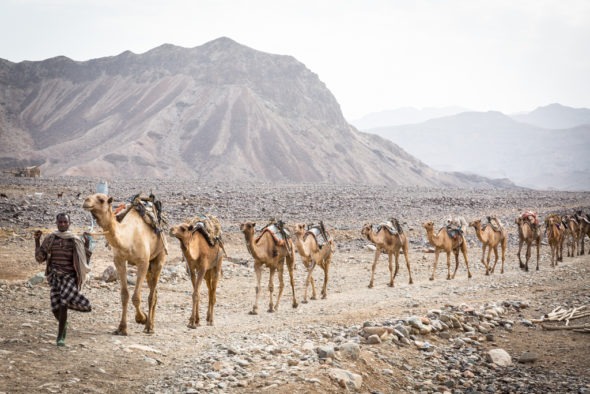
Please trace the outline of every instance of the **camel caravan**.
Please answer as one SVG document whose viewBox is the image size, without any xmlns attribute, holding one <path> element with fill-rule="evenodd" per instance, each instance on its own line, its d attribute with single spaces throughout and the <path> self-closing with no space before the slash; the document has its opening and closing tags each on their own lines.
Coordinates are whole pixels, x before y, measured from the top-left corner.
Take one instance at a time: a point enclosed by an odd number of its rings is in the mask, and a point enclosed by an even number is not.
<svg viewBox="0 0 590 394">
<path fill-rule="evenodd" d="M 154 334 L 159 277 L 169 251 L 165 234 L 177 239 L 193 285 L 191 314 L 188 320 L 188 327 L 195 330 L 200 324 L 199 306 L 201 284 L 205 281 L 208 291 L 207 325 L 213 325 L 217 286 L 222 276 L 222 262 L 226 254 L 222 238 L 222 225 L 214 215 L 201 214 L 169 227 L 162 210 L 162 203 L 152 194 L 146 197 L 140 193 L 132 197 L 129 202 L 113 207 L 113 198 L 102 192 L 85 197 L 82 207 L 92 214 L 113 253 L 113 260 L 119 280 L 122 311 L 120 323 L 114 334 L 127 335 L 127 308 L 129 300 L 127 269 L 129 265 L 137 267 L 137 276 L 131 300 L 135 309 L 135 322 L 144 325 L 144 333 Z M 321 298 L 327 299 L 330 267 L 337 245 L 322 221 L 308 224 L 297 223 L 290 227 L 280 220 L 273 219 L 257 232 L 255 222 L 243 222 L 239 227 L 244 236 L 245 246 L 254 261 L 255 290 L 254 301 L 250 314 L 256 315 L 262 289 L 261 281 L 263 269 L 269 270 L 268 295 L 268 313 L 277 312 L 284 289 L 284 270 L 288 272 L 293 309 L 298 307 L 294 274 L 297 253 L 306 272 L 304 286 L 303 304 L 308 302 L 308 289 L 311 285 L 311 300 L 318 300 L 313 272 L 316 266 L 323 271 Z M 473 228 L 482 249 L 481 262 L 485 269 L 485 275 L 494 274 L 499 258 L 502 264 L 499 272 L 503 275 L 508 235 L 507 230 L 497 217 L 487 215 L 487 223 L 478 218 L 469 223 L 460 216 L 447 219 L 440 228 L 435 228 L 434 222 L 428 221 L 422 225 L 434 256 L 432 272 L 428 280 L 434 280 L 440 253 L 446 253 L 447 280 L 454 279 L 459 267 L 460 256 L 464 261 L 468 279 L 472 277 L 468 259 L 466 235 L 469 227 Z M 519 242 L 517 255 L 520 269 L 526 272 L 532 255 L 532 247 L 536 247 L 536 270 L 539 270 L 539 252 L 542 238 L 546 236 L 551 252 L 551 268 L 563 260 L 563 248 L 565 243 L 568 257 L 584 254 L 584 238 L 590 235 L 590 215 L 579 211 L 570 215 L 549 214 L 542 225 L 534 211 L 525 211 L 514 219 Z M 383 253 L 388 255 L 389 280 L 388 286 L 394 287 L 394 281 L 399 271 L 399 258 L 402 253 L 408 270 L 409 285 L 414 284 L 409 255 L 409 237 L 398 218 L 393 217 L 381 223 L 364 223 L 359 234 L 373 245 L 374 254 L 368 288 L 373 288 L 376 268 Z M 147 314 L 141 307 L 142 286 L 146 281 L 149 289 Z M 451 252 L 456 264 L 451 275 Z M 275 272 L 278 277 L 278 290 L 275 297 Z M 526 248 L 524 262 L 520 255 L 524 244 Z M 493 265 L 490 259 L 494 252 Z"/>
</svg>

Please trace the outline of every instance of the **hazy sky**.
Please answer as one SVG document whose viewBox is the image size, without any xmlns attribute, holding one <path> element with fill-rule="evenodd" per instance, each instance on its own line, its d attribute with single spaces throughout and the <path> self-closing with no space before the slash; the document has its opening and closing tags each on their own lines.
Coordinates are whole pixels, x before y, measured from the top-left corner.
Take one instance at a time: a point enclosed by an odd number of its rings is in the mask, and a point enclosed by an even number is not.
<svg viewBox="0 0 590 394">
<path fill-rule="evenodd" d="M 449 0 L 311 0 L 164 0 L 0 0 L 0 58 L 12 61 L 41 60 L 60 55 L 80 61 L 118 54 L 126 50 L 139 54 L 165 43 L 191 48 L 223 36 L 260 51 L 293 56 L 318 75 L 335 96 L 348 120 L 356 119 L 368 113 L 408 106 L 420 108 L 456 105 L 477 110 L 498 110 L 508 113 L 528 110 L 555 102 L 574 107 L 590 107 L 590 0 Z"/>
</svg>

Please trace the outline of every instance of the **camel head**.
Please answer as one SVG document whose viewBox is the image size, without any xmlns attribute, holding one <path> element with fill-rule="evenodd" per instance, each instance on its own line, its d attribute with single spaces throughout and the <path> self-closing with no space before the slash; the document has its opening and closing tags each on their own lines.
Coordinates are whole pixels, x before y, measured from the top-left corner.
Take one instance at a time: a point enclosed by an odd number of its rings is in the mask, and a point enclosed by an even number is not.
<svg viewBox="0 0 590 394">
<path fill-rule="evenodd" d="M 97 193 L 89 196 L 84 200 L 82 208 L 90 212 L 95 219 L 99 217 L 103 218 L 107 216 L 112 214 L 112 206 L 113 198 L 101 193 Z"/>
<path fill-rule="evenodd" d="M 255 233 L 255 229 L 256 223 L 252 222 L 246 222 L 240 224 L 240 229 L 245 235 L 249 235 L 251 236 Z"/>
<path fill-rule="evenodd" d="M 476 229 L 481 227 L 481 221 L 482 220 L 479 219 L 475 220 L 470 223 L 469 222 L 469 226 L 474 228 Z"/>
<path fill-rule="evenodd" d="M 519 216 L 521 215 L 517 216 L 515 220 L 515 224 L 520 225 L 523 223 L 523 220 L 521 216 Z"/>
<path fill-rule="evenodd" d="M 427 232 L 432 231 L 434 231 L 434 223 L 432 221 L 428 221 L 428 222 L 423 223 L 422 227 L 423 226 Z"/>
<path fill-rule="evenodd" d="M 169 231 L 169 235 L 175 237 L 181 241 L 181 242 L 190 238 L 193 232 L 194 228 L 194 226 L 186 223 L 184 223 L 171 227 Z"/>
<path fill-rule="evenodd" d="M 372 229 L 372 225 L 369 223 L 365 223 L 363 226 L 362 231 L 361 229 L 361 234 L 368 239 L 369 239 L 369 234 L 371 233 Z"/>
<path fill-rule="evenodd" d="M 305 233 L 306 232 L 306 228 L 305 224 L 301 223 L 296 223 L 295 226 L 293 233 L 298 237 L 302 237 Z"/>
</svg>

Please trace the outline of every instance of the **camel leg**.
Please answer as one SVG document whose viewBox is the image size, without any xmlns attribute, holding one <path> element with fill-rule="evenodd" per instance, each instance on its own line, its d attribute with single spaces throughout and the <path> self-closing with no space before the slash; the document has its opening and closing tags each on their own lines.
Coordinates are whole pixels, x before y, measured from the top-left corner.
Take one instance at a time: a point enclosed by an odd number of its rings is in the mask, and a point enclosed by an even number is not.
<svg viewBox="0 0 590 394">
<path fill-rule="evenodd" d="M 267 312 L 272 313 L 275 311 L 275 304 L 273 304 L 274 282 L 274 276 L 276 269 L 277 268 L 270 268 L 269 281 L 268 289 L 269 293 L 269 306 Z M 280 287 L 279 290 L 279 296 L 277 297 L 277 301 L 280 299 L 281 291 Z"/>
<path fill-rule="evenodd" d="M 221 257 L 218 260 L 218 269 L 214 268 L 211 269 L 206 272 L 205 277 L 208 289 L 208 300 L 207 321 L 207 325 L 212 326 L 214 325 L 214 309 L 216 302 L 216 289 L 220 275 L 221 267 L 220 263 Z"/>
<path fill-rule="evenodd" d="M 254 267 L 256 279 L 255 296 L 255 302 L 253 306 L 253 308 L 250 312 L 251 315 L 257 315 L 258 313 L 258 306 L 259 298 L 261 290 L 261 274 L 262 276 L 261 268 L 261 264 L 257 261 L 255 261 Z"/>
<path fill-rule="evenodd" d="M 315 300 L 316 299 L 316 295 L 315 286 L 312 274 L 313 270 L 315 266 L 316 265 L 314 260 L 313 260 L 308 264 L 307 269 L 307 274 L 305 282 L 305 287 L 303 303 L 307 303 L 307 293 L 310 282 L 311 282 L 312 292 L 311 300 Z"/>
<path fill-rule="evenodd" d="M 530 271 L 529 270 L 528 267 L 528 263 L 531 256 L 531 250 L 532 244 L 527 241 L 527 248 L 525 258 L 525 265 L 524 267 L 526 272 Z"/>
<path fill-rule="evenodd" d="M 450 258 L 451 252 L 450 250 L 446 252 L 447 258 L 447 280 L 450 280 L 451 278 L 450 269 L 451 263 Z"/>
<path fill-rule="evenodd" d="M 294 254 L 293 254 L 286 256 L 286 260 L 289 277 L 291 289 L 292 289 L 292 308 L 296 308 L 298 307 L 298 303 L 296 299 L 295 286 L 294 274 L 295 262 Z M 281 280 L 282 278 L 282 273 L 281 275 Z M 293 250 L 293 248 L 290 249 Z"/>
<path fill-rule="evenodd" d="M 155 316 L 158 294 L 157 286 L 162 268 L 165 261 L 166 254 L 162 253 L 151 261 L 147 275 L 147 281 L 150 291 L 148 298 L 148 316 L 145 325 L 144 332 L 150 334 L 154 333 Z"/>
<path fill-rule="evenodd" d="M 491 269 L 491 273 L 494 273 L 498 260 L 498 247 L 499 246 L 495 245 L 492 250 L 494 254 L 494 264 Z M 490 261 L 491 253 L 488 253 L 488 266 L 490 265 Z"/>
<path fill-rule="evenodd" d="M 521 251 L 524 241 L 520 236 L 519 238 L 519 246 L 517 254 L 519 261 L 519 267 L 522 271 L 523 270 L 525 269 L 525 265 L 523 263 L 521 259 Z"/>
<path fill-rule="evenodd" d="M 115 264 L 117 271 L 121 288 L 120 287 L 120 292 L 122 307 L 122 313 L 120 323 L 118 329 L 113 333 L 116 335 L 127 335 L 127 313 L 129 298 L 129 293 L 128 289 L 126 268 L 127 262 L 125 261 L 115 261 Z"/>
<path fill-rule="evenodd" d="M 193 287 L 192 302 L 192 308 L 191 317 L 189 321 L 188 328 L 195 329 L 200 325 L 199 304 L 200 306 L 200 290 L 203 279 L 206 273 L 201 269 L 197 273 L 195 269 L 191 269 L 191 279 Z"/>
<path fill-rule="evenodd" d="M 486 264 L 485 254 L 486 256 L 486 248 L 487 244 L 483 243 L 481 245 L 481 262 L 486 269 L 486 275 L 489 275 L 490 273 L 490 248 L 488 247 L 488 261 Z"/>
<path fill-rule="evenodd" d="M 434 280 L 437 264 L 439 256 L 440 250 L 436 248 L 435 249 L 435 257 L 434 261 L 433 272 L 429 280 Z"/>
<path fill-rule="evenodd" d="M 458 270 L 459 260 L 459 250 L 454 248 L 453 253 L 455 260 L 455 268 L 453 273 L 450 279 L 454 279 L 457 271 Z"/>
<path fill-rule="evenodd" d="M 539 270 L 539 266 L 540 250 L 541 239 L 539 238 L 537 238 L 536 241 L 537 261 L 537 265 L 536 269 L 537 271 Z M 528 269 L 528 264 L 527 266 L 527 271 Z M 532 243 L 531 246 L 532 248 Z"/>
<path fill-rule="evenodd" d="M 147 273 L 149 266 L 149 260 L 147 263 L 139 262 L 137 265 L 137 270 L 136 283 L 133 294 L 131 299 L 132 303 L 136 309 L 135 318 L 136 323 L 141 324 L 145 324 L 148 318 L 146 314 L 141 310 L 141 294 L 144 280 L 146 279 Z"/>
<path fill-rule="evenodd" d="M 408 254 L 408 247 L 406 243 L 403 248 L 403 252 L 406 264 L 408 270 L 409 278 L 409 284 L 413 284 L 413 280 L 411 272 Z"/>
<path fill-rule="evenodd" d="M 390 280 L 388 284 L 389 287 L 394 287 L 394 279 L 393 260 L 393 254 L 394 253 L 390 252 L 388 254 L 388 264 L 390 276 Z"/>
<path fill-rule="evenodd" d="M 469 279 L 472 278 L 472 275 L 470 271 L 467 254 L 467 247 L 466 242 L 464 239 L 463 242 L 461 246 L 461 251 L 465 260 L 465 264 L 467 269 Z"/>
<path fill-rule="evenodd" d="M 324 281 L 322 291 L 322 299 L 326 299 L 327 297 L 327 285 L 329 277 L 329 269 L 331 261 L 331 257 L 329 257 L 324 260 L 323 268 L 324 274 Z"/>
<path fill-rule="evenodd" d="M 505 273 L 504 272 L 505 255 L 507 243 L 506 240 L 506 238 L 504 238 L 501 243 L 501 257 L 502 261 L 501 270 L 501 274 Z"/>
<path fill-rule="evenodd" d="M 374 282 L 374 276 L 375 270 L 378 262 L 379 256 L 380 258 L 381 251 L 378 247 L 375 252 L 373 265 L 372 266 L 370 282 L 368 287 L 371 288 L 373 288 Z"/>
</svg>

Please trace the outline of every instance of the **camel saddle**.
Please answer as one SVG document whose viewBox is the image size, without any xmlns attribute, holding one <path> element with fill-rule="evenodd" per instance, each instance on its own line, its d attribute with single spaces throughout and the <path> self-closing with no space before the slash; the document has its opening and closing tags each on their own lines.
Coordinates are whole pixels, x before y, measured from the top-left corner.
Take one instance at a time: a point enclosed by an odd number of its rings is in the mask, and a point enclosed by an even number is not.
<svg viewBox="0 0 590 394">
<path fill-rule="evenodd" d="M 151 226 L 156 234 L 160 234 L 167 225 L 167 222 L 164 217 L 162 211 L 162 206 L 161 201 L 157 200 L 155 196 L 151 193 L 148 197 L 143 196 L 140 192 L 128 200 L 128 202 L 119 206 L 115 212 L 116 220 L 120 223 L 131 209 L 135 209 L 147 224 Z"/>
<path fill-rule="evenodd" d="M 221 236 L 222 232 L 220 223 L 217 217 L 207 214 L 199 214 L 189 222 L 189 225 L 192 226 L 192 233 L 197 232 L 201 233 L 207 242 L 211 247 L 215 246 L 216 242 L 222 244 Z"/>
<path fill-rule="evenodd" d="M 320 221 L 319 224 L 309 224 L 306 232 L 303 239 L 305 240 L 309 235 L 313 236 L 316 240 L 317 244 L 320 249 L 329 241 L 329 237 L 327 232 L 325 229 L 322 221 Z"/>
<path fill-rule="evenodd" d="M 392 217 L 389 221 L 383 222 L 379 224 L 375 225 L 372 226 L 373 231 L 376 235 L 381 229 L 386 229 L 392 235 L 403 234 L 403 230 L 397 219 Z"/>
<path fill-rule="evenodd" d="M 270 233 L 273 238 L 275 242 L 278 246 L 282 246 L 286 244 L 286 241 L 290 238 L 290 234 L 288 230 L 284 226 L 284 222 L 280 221 L 271 220 L 271 222 L 261 229 L 260 234 L 256 237 L 255 242 L 258 242 L 265 232 Z"/>
<path fill-rule="evenodd" d="M 537 215 L 535 212 L 532 211 L 528 211 L 523 213 L 522 212 L 521 217 L 522 219 L 529 222 L 529 224 L 534 225 L 532 226 L 537 226 L 539 225 Z"/>
<path fill-rule="evenodd" d="M 488 222 L 482 226 L 482 230 L 486 230 L 485 229 L 488 225 L 492 227 L 493 230 L 497 232 L 501 232 L 503 229 L 503 227 L 500 221 L 497 217 L 493 216 L 488 216 L 487 218 Z"/>
<path fill-rule="evenodd" d="M 580 223 L 583 221 L 589 224 L 590 224 L 590 214 L 585 214 L 580 210 L 576 212 L 577 213 L 573 216 L 578 220 L 578 223 Z"/>
<path fill-rule="evenodd" d="M 446 226 L 446 229 L 447 233 L 451 239 L 454 239 L 459 238 L 463 236 L 463 230 L 460 224 L 451 223 Z"/>
</svg>

